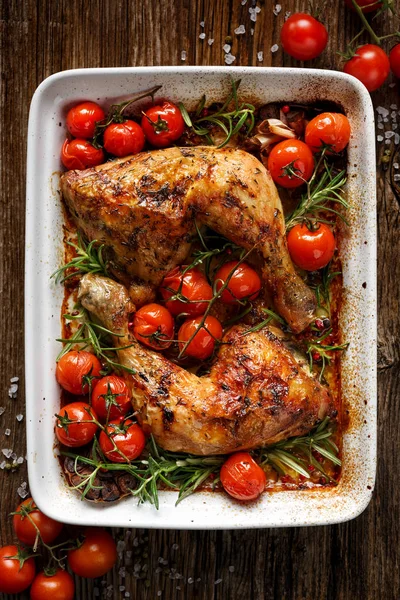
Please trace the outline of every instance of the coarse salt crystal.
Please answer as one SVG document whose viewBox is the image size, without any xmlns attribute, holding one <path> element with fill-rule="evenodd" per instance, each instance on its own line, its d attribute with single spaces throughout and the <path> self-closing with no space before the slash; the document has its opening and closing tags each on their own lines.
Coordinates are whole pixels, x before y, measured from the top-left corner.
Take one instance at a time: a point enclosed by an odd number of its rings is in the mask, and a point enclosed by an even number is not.
<svg viewBox="0 0 400 600">
<path fill-rule="evenodd" d="M 17 457 L 17 455 L 14 451 L 11 455 L 11 459 L 14 461 L 16 461 Z"/>
<path fill-rule="evenodd" d="M 205 23 L 206 22 L 202 21 L 201 20 L 200 25 L 203 29 L 205 25 Z"/>
<path fill-rule="evenodd" d="M 250 31 L 252 37 L 254 34 L 254 28 L 251 28 Z"/>
<path fill-rule="evenodd" d="M 214 43 L 214 39 L 210 38 L 208 40 L 208 45 L 210 45 L 210 46 Z"/>
<path fill-rule="evenodd" d="M 400 142 L 400 137 L 399 133 L 395 133 L 395 136 L 394 141 L 395 145 L 398 145 Z"/>
<path fill-rule="evenodd" d="M 278 15 L 281 11 L 282 10 L 282 6 L 280 4 L 276 4 L 273 10 L 273 14 L 276 16 L 278 16 Z"/>
<path fill-rule="evenodd" d="M 12 377 L 10 380 L 10 383 L 17 383 L 19 381 L 19 377 L 15 376 L 16 377 Z"/>
<path fill-rule="evenodd" d="M 396 180 L 396 182 L 399 181 L 400 181 L 400 174 L 395 174 L 393 178 L 395 182 Z"/>
<path fill-rule="evenodd" d="M 391 117 L 392 119 L 397 117 L 397 113 L 394 109 L 391 113 Z"/>
<path fill-rule="evenodd" d="M 383 137 L 382 135 L 378 135 L 377 137 L 377 141 L 380 142 L 382 142 L 384 138 Z"/>
<path fill-rule="evenodd" d="M 0 407 L 0 417 L 5 411 L 5 407 Z"/>
<path fill-rule="evenodd" d="M 391 88 L 395 87 L 396 85 L 396 83 L 390 83 L 389 86 Z"/>
<path fill-rule="evenodd" d="M 387 123 L 388 122 L 388 118 L 386 117 L 384 117 L 383 120 L 384 123 Z"/>
<path fill-rule="evenodd" d="M 27 490 L 21 487 L 20 486 L 17 490 L 18 495 L 23 499 L 27 497 L 29 494 Z"/>
<path fill-rule="evenodd" d="M 10 458 L 13 452 L 13 450 L 11 449 L 3 448 L 2 451 L 2 453 L 7 459 Z"/>
<path fill-rule="evenodd" d="M 379 106 L 376 108 L 376 112 L 384 117 L 387 117 L 389 113 L 389 110 L 381 106 Z"/>
<path fill-rule="evenodd" d="M 225 44 L 222 49 L 225 53 L 229 53 L 231 49 L 231 45 L 227 44 Z"/>
<path fill-rule="evenodd" d="M 285 14 L 284 18 L 285 22 L 291 15 L 291 12 L 290 11 L 286 11 Z"/>
<path fill-rule="evenodd" d="M 241 0 L 241 5 L 245 5 L 247 2 L 247 0 Z"/>
<path fill-rule="evenodd" d="M 257 53 L 257 60 L 260 62 L 264 61 L 263 60 L 263 51 L 261 51 Z"/>
<path fill-rule="evenodd" d="M 0 464 L 0 469 L 2 470 L 4 469 L 6 465 L 6 461 L 4 459 Z"/>
<path fill-rule="evenodd" d="M 187 584 L 192 584 L 194 583 L 194 579 L 191 577 L 189 577 L 187 581 L 189 583 Z"/>
<path fill-rule="evenodd" d="M 19 423 L 20 422 L 23 420 L 24 416 L 23 414 L 20 414 L 16 415 L 16 419 Z"/>
<path fill-rule="evenodd" d="M 17 393 L 18 389 L 18 384 L 16 383 L 12 383 L 9 388 L 8 392 L 8 396 L 11 398 L 16 398 Z"/>
<path fill-rule="evenodd" d="M 395 135 L 396 134 L 392 131 L 386 131 L 384 135 L 386 139 L 389 139 Z"/>
<path fill-rule="evenodd" d="M 187 54 L 185 50 L 184 49 L 181 53 L 181 61 L 185 61 L 187 56 Z"/>
<path fill-rule="evenodd" d="M 397 104 L 391 104 L 390 107 L 390 109 L 395 110 L 397 110 L 398 107 Z"/>
<path fill-rule="evenodd" d="M 12 431 L 8 428 L 7 428 L 4 433 L 6 436 L 10 436 L 11 432 Z"/>
<path fill-rule="evenodd" d="M 278 51 L 279 47 L 277 44 L 274 44 L 271 48 L 271 52 L 274 53 Z"/>
<path fill-rule="evenodd" d="M 228 569 L 230 573 L 233 573 L 235 571 L 235 567 L 233 566 L 229 566 Z"/>
<path fill-rule="evenodd" d="M 387 144 L 387 145 L 391 143 L 390 139 L 385 139 L 385 144 Z"/>
<path fill-rule="evenodd" d="M 201 582 L 201 578 L 200 577 L 196 579 L 196 582 Z"/>
<path fill-rule="evenodd" d="M 174 550 L 178 550 L 179 549 L 179 545 L 175 543 L 172 545 L 172 549 Z"/>
<path fill-rule="evenodd" d="M 160 590 L 158 590 L 157 595 L 159 598 L 162 594 L 162 591 Z"/>
<path fill-rule="evenodd" d="M 237 35 L 245 34 L 245 29 L 244 25 L 241 25 L 235 29 L 234 32 Z"/>
<path fill-rule="evenodd" d="M 220 578 L 216 580 L 215 579 L 214 585 L 216 585 L 220 584 L 223 580 L 224 579 Z"/>
<path fill-rule="evenodd" d="M 18 458 L 16 462 L 18 464 L 22 464 L 24 462 L 24 458 L 21 456 L 19 457 Z"/>
<path fill-rule="evenodd" d="M 125 591 L 125 586 L 121 585 L 119 587 L 119 591 L 121 591 L 121 592 Z"/>
<path fill-rule="evenodd" d="M 225 56 L 225 63 L 229 65 L 231 64 L 235 61 L 236 57 L 230 53 L 227 53 Z"/>
<path fill-rule="evenodd" d="M 199 36 L 200 39 L 205 39 L 206 35 L 203 31 Z"/>
<path fill-rule="evenodd" d="M 377 126 L 378 129 L 384 129 L 384 124 L 382 123 L 378 123 Z"/>
<path fill-rule="evenodd" d="M 397 163 L 393 163 L 393 168 L 397 170 L 398 168 L 399 170 L 399 163 L 395 162 Z"/>
</svg>

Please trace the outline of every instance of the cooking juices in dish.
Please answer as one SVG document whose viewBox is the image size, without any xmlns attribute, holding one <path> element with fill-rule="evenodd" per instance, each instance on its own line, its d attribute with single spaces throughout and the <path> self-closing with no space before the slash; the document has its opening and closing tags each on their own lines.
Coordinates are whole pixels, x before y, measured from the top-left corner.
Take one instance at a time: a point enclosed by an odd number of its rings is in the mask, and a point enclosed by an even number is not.
<svg viewBox="0 0 400 600">
<path fill-rule="evenodd" d="M 114 106 L 102 117 L 103 108 L 89 101 L 72 108 L 67 117 L 67 129 L 77 138 L 65 140 L 61 157 L 69 171 L 60 178 L 66 210 L 66 263 L 55 275 L 65 286 L 62 349 L 58 358 L 57 379 L 65 391 L 56 425 L 67 482 L 90 500 L 114 500 L 128 493 L 158 506 L 158 487 L 179 490 L 178 502 L 200 487 L 221 488 L 238 500 L 255 500 L 264 490 L 312 488 L 337 484 L 340 473 L 341 420 L 340 356 L 347 346 L 340 336 L 341 267 L 337 249 L 338 221 L 346 228 L 345 151 L 350 135 L 349 121 L 330 105 L 273 104 L 257 107 L 241 100 L 234 81 L 225 102 L 208 104 L 204 96 L 190 113 L 182 103 L 155 102 L 136 117 L 133 102 L 155 93 L 157 88 L 138 94 L 130 101 Z"/>
</svg>

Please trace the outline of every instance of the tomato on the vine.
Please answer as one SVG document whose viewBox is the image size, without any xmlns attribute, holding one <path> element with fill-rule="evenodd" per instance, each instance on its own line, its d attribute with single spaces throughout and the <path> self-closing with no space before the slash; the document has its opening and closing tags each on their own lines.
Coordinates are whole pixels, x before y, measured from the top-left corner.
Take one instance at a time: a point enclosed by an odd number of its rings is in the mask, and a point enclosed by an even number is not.
<svg viewBox="0 0 400 600">
<path fill-rule="evenodd" d="M 115 375 L 109 375 L 101 379 L 96 383 L 91 395 L 92 405 L 100 421 L 112 420 L 127 414 L 132 409 L 131 396 L 128 387 L 123 378 Z"/>
<path fill-rule="evenodd" d="M 273 147 L 268 157 L 268 169 L 274 182 L 286 188 L 295 188 L 304 184 L 304 182 L 309 180 L 312 175 L 314 168 L 314 159 L 311 151 L 307 144 L 297 139 L 281 141 Z"/>
<path fill-rule="evenodd" d="M 326 266 L 333 257 L 336 246 L 336 240 L 330 228 L 325 223 L 319 223 L 316 228 L 310 230 L 306 224 L 299 224 L 294 226 L 289 232 L 287 239 L 288 248 L 292 261 L 301 268 L 308 271 L 312 271 L 320 269 Z"/>
<path fill-rule="evenodd" d="M 39 531 L 41 538 L 44 543 L 49 544 L 55 540 L 61 532 L 63 528 L 63 524 L 47 516 L 38 509 L 32 498 L 28 498 L 19 504 L 13 516 L 13 527 L 16 535 L 20 541 L 29 546 L 34 546 L 37 535 L 36 526 Z"/>
<path fill-rule="evenodd" d="M 400 78 L 400 43 L 399 43 L 392 48 L 389 55 L 390 66 L 393 73 L 397 78 Z"/>
<path fill-rule="evenodd" d="M 332 151 L 339 154 L 349 143 L 351 130 L 349 121 L 347 117 L 340 113 L 322 113 L 312 119 L 306 126 L 305 137 L 306 144 L 315 152 L 322 150 L 324 146 L 328 146 L 328 152 Z"/>
<path fill-rule="evenodd" d="M 72 140 L 66 139 L 62 147 L 61 156 L 61 161 L 66 168 L 70 170 L 72 169 L 81 170 L 91 167 L 97 166 L 105 162 L 104 151 L 100 148 L 96 148 L 88 141 L 84 139 L 74 139 Z"/>
<path fill-rule="evenodd" d="M 174 321 L 170 312 L 164 306 L 154 303 L 142 306 L 134 315 L 132 328 L 135 336 L 141 343 L 158 350 L 162 350 L 168 348 L 172 343 L 174 332 Z"/>
<path fill-rule="evenodd" d="M 102 576 L 112 569 L 117 559 L 117 552 L 115 542 L 110 534 L 103 529 L 91 528 L 87 528 L 84 532 L 84 538 L 83 542 L 79 547 L 68 552 L 68 562 L 72 571 L 79 576 L 87 578 L 96 578 Z"/>
<path fill-rule="evenodd" d="M 200 270 L 196 268 L 192 268 L 185 272 L 186 266 L 177 266 L 164 277 L 160 290 L 163 298 L 169 311 L 174 315 L 178 315 L 184 313 L 193 316 L 202 314 L 207 310 L 207 301 L 213 297 L 212 289 L 206 278 Z M 187 301 L 176 299 L 171 299 L 178 291 Z"/>
<path fill-rule="evenodd" d="M 20 593 L 29 587 L 34 579 L 36 570 L 35 563 L 33 558 L 24 559 L 25 554 L 14 545 L 9 545 L 0 548 L 0 592 L 12 594 Z"/>
<path fill-rule="evenodd" d="M 184 354 L 201 360 L 204 360 L 211 356 L 214 350 L 216 340 L 220 340 L 222 337 L 223 330 L 220 322 L 213 316 L 207 316 L 205 320 L 204 325 L 200 326 L 203 318 L 204 317 L 200 316 L 196 318 L 186 320 L 179 329 L 178 336 L 180 352 L 184 350 Z M 185 348 L 185 344 L 191 339 L 190 343 Z"/>
<path fill-rule="evenodd" d="M 256 271 L 245 262 L 241 263 L 238 261 L 229 261 L 221 266 L 215 276 L 216 288 L 218 292 L 230 277 L 228 284 L 221 294 L 221 300 L 227 304 L 233 304 L 240 300 L 246 299 L 253 300 L 258 296 L 261 288 L 261 280 Z"/>
<path fill-rule="evenodd" d="M 92 441 L 99 426 L 93 420 L 97 420 L 97 415 L 91 406 L 83 402 L 74 402 L 63 407 L 57 416 L 56 427 L 56 435 L 59 441 L 66 446 L 71 447 L 79 447 L 87 444 Z"/>
<path fill-rule="evenodd" d="M 142 127 L 132 120 L 127 120 L 122 123 L 111 123 L 104 131 L 103 145 L 107 152 L 118 157 L 123 157 L 141 152 L 145 143 L 145 137 Z"/>
<path fill-rule="evenodd" d="M 74 600 L 75 596 L 75 585 L 72 576 L 66 571 L 60 568 L 50 572 L 49 574 L 43 571 L 38 574 L 34 580 L 30 592 L 30 600 Z"/>
<path fill-rule="evenodd" d="M 376 10 L 382 6 L 382 2 L 378 1 L 374 2 L 374 0 L 356 0 L 357 5 L 361 8 L 363 13 L 367 13 L 372 12 Z M 345 0 L 346 5 L 354 11 L 356 10 L 353 4 L 352 0 Z"/>
<path fill-rule="evenodd" d="M 326 47 L 328 39 L 328 33 L 326 27 L 320 22 L 310 15 L 305 13 L 295 13 L 286 20 L 281 31 L 281 39 L 283 50 L 288 54 L 298 60 L 310 60 L 319 56 Z"/>
<path fill-rule="evenodd" d="M 166 101 L 161 105 L 153 106 L 146 111 L 142 118 L 141 125 L 144 132 L 145 136 L 149 143 L 157 148 L 164 148 L 170 145 L 178 139 L 183 134 L 184 128 L 184 121 L 179 108 L 171 102 Z"/>
<path fill-rule="evenodd" d="M 146 440 L 143 431 L 140 426 L 129 419 L 124 421 L 118 420 L 112 421 L 107 425 L 106 430 L 101 432 L 99 438 L 100 448 L 107 459 L 113 462 L 123 463 L 134 460 L 141 454 L 144 448 Z"/>
<path fill-rule="evenodd" d="M 370 92 L 376 90 L 384 83 L 388 76 L 390 69 L 389 59 L 385 52 L 377 45 L 367 44 L 357 48 L 355 56 L 344 64 L 344 72 L 353 76 L 360 80 Z"/>
<path fill-rule="evenodd" d="M 89 381 L 99 378 L 102 366 L 97 357 L 92 353 L 85 351 L 78 351 L 72 350 L 63 355 L 58 362 L 56 368 L 56 379 L 62 388 L 75 395 L 83 395 L 88 393 L 89 389 Z"/>
<path fill-rule="evenodd" d="M 95 130 L 96 122 L 105 119 L 105 114 L 102 108 L 96 103 L 90 101 L 79 104 L 71 108 L 68 113 L 66 119 L 67 130 L 76 138 L 89 139 L 94 136 Z"/>
<path fill-rule="evenodd" d="M 266 484 L 266 476 L 263 470 L 254 460 L 248 452 L 239 452 L 231 455 L 221 467 L 220 476 L 222 486 L 233 498 L 240 500 L 255 500 L 264 491 Z"/>
</svg>

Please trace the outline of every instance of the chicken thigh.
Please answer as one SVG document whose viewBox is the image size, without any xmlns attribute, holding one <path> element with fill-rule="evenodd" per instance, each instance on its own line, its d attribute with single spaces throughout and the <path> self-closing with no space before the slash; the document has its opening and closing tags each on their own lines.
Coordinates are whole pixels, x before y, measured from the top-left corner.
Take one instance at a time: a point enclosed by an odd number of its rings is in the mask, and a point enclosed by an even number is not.
<svg viewBox="0 0 400 600">
<path fill-rule="evenodd" d="M 278 192 L 267 170 L 255 157 L 239 149 L 205 147 L 179 148 L 175 147 L 140 154 L 111 162 L 83 171 L 69 171 L 61 177 L 61 189 L 72 215 L 89 240 L 96 239 L 112 250 L 114 263 L 137 282 L 133 289 L 139 291 L 138 282 L 142 282 L 145 300 L 149 301 L 148 286 L 159 286 L 165 274 L 178 264 L 183 264 L 189 253 L 196 224 L 208 226 L 239 246 L 258 255 L 261 261 L 262 276 L 273 299 L 276 309 L 286 320 L 294 332 L 301 332 L 314 319 L 316 306 L 315 295 L 295 272 L 287 250 L 284 220 Z M 139 302 L 141 295 L 136 292 L 135 302 Z"/>
<path fill-rule="evenodd" d="M 274 443 L 292 436 L 305 434 L 327 415 L 333 414 L 333 404 L 329 392 L 304 368 L 298 364 L 292 355 L 268 329 L 244 335 L 245 325 L 235 325 L 227 332 L 208 376 L 199 377 L 166 359 L 162 354 L 152 351 L 139 343 L 128 331 L 129 318 L 135 309 L 125 287 L 113 280 L 88 273 L 81 279 L 78 296 L 83 306 L 100 320 L 103 325 L 115 334 L 113 341 L 117 350 L 119 362 L 132 371 L 123 373 L 132 395 L 133 403 L 139 421 L 145 429 L 153 434 L 157 443 L 166 450 L 187 452 L 199 455 L 230 453 L 242 449 L 250 449 Z"/>
</svg>

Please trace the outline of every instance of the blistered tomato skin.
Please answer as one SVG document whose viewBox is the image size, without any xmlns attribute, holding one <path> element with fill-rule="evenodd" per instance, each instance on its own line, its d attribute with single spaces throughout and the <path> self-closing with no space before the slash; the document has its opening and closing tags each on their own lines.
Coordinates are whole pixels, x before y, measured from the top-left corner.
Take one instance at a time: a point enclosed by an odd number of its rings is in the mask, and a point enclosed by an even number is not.
<svg viewBox="0 0 400 600">
<path fill-rule="evenodd" d="M 88 141 L 84 139 L 78 139 L 70 140 L 66 139 L 62 147 L 61 156 L 61 161 L 66 168 L 70 170 L 83 170 L 89 167 L 97 166 L 105 162 L 105 156 L 102 149 L 97 149 Z"/>
<path fill-rule="evenodd" d="M 172 315 L 176 316 L 182 313 L 192 316 L 203 314 L 206 310 L 208 305 L 207 301 L 212 299 L 213 294 L 212 289 L 203 273 L 196 268 L 190 269 L 184 273 L 186 267 L 183 265 L 175 268 L 164 277 L 160 290 L 162 296 L 167 308 Z M 179 291 L 187 301 L 176 299 L 170 299 Z"/>
<path fill-rule="evenodd" d="M 154 106 L 146 111 L 142 118 L 141 125 L 146 138 L 150 144 L 157 148 L 164 148 L 171 145 L 180 138 L 184 130 L 184 121 L 181 112 L 177 106 L 170 102 L 166 101 L 161 105 Z"/>
<path fill-rule="evenodd" d="M 297 225 L 290 230 L 287 239 L 288 248 L 292 261 L 299 267 L 308 271 L 314 271 L 324 267 L 332 260 L 336 246 L 336 240 L 331 230 L 326 224 L 320 223 L 317 229 L 311 230 L 305 225 Z"/>
<path fill-rule="evenodd" d="M 66 122 L 67 128 L 71 135 L 76 138 L 89 139 L 94 136 L 95 130 L 96 122 L 105 119 L 105 114 L 102 108 L 96 103 L 88 101 L 81 103 L 70 109 L 67 115 Z"/>
<path fill-rule="evenodd" d="M 99 438 L 99 442 L 103 453 L 107 459 L 112 462 L 123 463 L 136 459 L 143 451 L 146 440 L 143 431 L 140 426 L 129 419 L 124 422 L 118 421 L 110 422 L 106 429 L 107 433 L 102 431 Z M 115 443 L 117 449 L 113 448 Z"/>
<path fill-rule="evenodd" d="M 172 316 L 168 309 L 163 306 L 156 303 L 152 303 L 142 307 L 135 313 L 133 321 L 133 332 L 138 341 L 154 349 L 161 350 L 168 348 L 172 342 L 174 334 L 174 321 Z"/>
<path fill-rule="evenodd" d="M 222 485 L 227 493 L 236 499 L 241 501 L 256 500 L 265 489 L 266 483 L 266 476 L 263 470 L 254 460 L 248 452 L 239 452 L 230 456 L 221 468 L 220 475 Z"/>
<path fill-rule="evenodd" d="M 341 152 L 349 143 L 351 132 L 350 122 L 346 116 L 340 113 L 322 113 L 315 117 L 307 124 L 305 134 L 305 142 L 310 147 L 313 152 L 320 152 L 326 146 L 328 146 L 328 153 L 331 151 L 335 153 Z"/>
<path fill-rule="evenodd" d="M 256 271 L 245 262 L 241 263 L 237 261 L 229 261 L 222 266 L 217 272 L 215 276 L 216 289 L 219 291 L 229 278 L 227 286 L 222 292 L 221 297 L 222 302 L 229 304 L 234 304 L 239 300 L 246 298 L 253 300 L 257 298 L 261 288 L 261 281 Z"/>
<path fill-rule="evenodd" d="M 179 346 L 180 352 L 184 351 L 184 355 L 190 356 L 200 360 L 204 360 L 210 357 L 214 351 L 216 340 L 220 340 L 222 337 L 223 330 L 220 322 L 212 316 L 207 316 L 205 320 L 204 325 L 200 327 L 203 316 L 193 319 L 189 319 L 183 323 L 178 333 Z M 185 347 L 186 343 L 191 340 L 189 344 Z"/>
<path fill-rule="evenodd" d="M 97 415 L 93 409 L 89 404 L 81 402 L 76 402 L 67 405 L 60 409 L 56 423 L 55 429 L 58 440 L 64 445 L 70 447 L 80 447 L 85 445 L 92 441 L 97 431 L 98 425 L 93 421 L 97 419 Z"/>
<path fill-rule="evenodd" d="M 314 160 L 313 155 L 308 145 L 299 140 L 286 140 L 275 145 L 270 152 L 268 159 L 268 169 L 274 182 L 279 185 L 286 188 L 295 188 L 302 185 L 311 178 L 314 168 Z"/>
<path fill-rule="evenodd" d="M 92 380 L 100 378 L 101 367 L 101 363 L 94 354 L 86 351 L 73 351 L 65 353 L 58 362 L 56 368 L 56 378 L 61 387 L 72 394 L 77 395 L 83 395 L 89 393 L 89 385 L 86 378 L 92 378 Z"/>
<path fill-rule="evenodd" d="M 105 422 L 107 419 L 110 420 L 116 419 L 125 415 L 132 409 L 131 396 L 128 388 L 123 378 L 115 375 L 110 375 L 100 379 L 95 385 L 91 397 L 92 405 L 100 421 Z"/>
<path fill-rule="evenodd" d="M 118 157 L 123 157 L 141 152 L 145 143 L 145 137 L 141 126 L 132 120 L 128 120 L 122 123 L 112 123 L 104 130 L 104 147 L 107 152 Z"/>
</svg>

